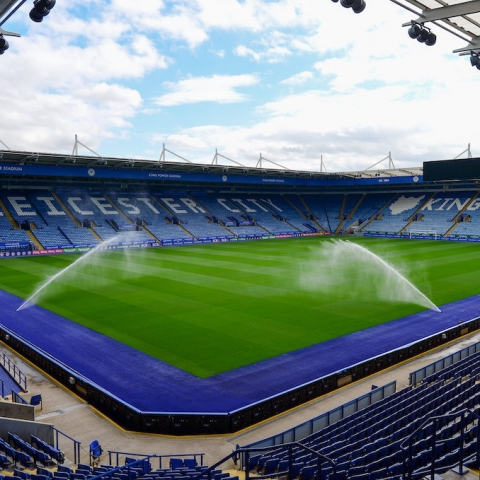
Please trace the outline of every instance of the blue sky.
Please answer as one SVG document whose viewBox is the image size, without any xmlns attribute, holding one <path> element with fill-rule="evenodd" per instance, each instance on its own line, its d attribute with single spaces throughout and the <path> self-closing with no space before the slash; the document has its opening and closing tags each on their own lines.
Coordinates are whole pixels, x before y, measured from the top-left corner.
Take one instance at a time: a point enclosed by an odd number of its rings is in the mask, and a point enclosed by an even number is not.
<svg viewBox="0 0 480 480">
<path fill-rule="evenodd" d="M 475 113 L 480 105 L 480 72 L 470 66 L 468 58 L 455 55 L 452 50 L 466 45 L 459 39 L 433 26 L 438 38 L 435 46 L 429 47 L 409 38 L 402 24 L 413 19 L 412 14 L 387 0 L 367 0 L 367 9 L 358 15 L 329 0 L 57 0 L 57 5 L 41 24 L 29 20 L 30 1 L 2 27 L 22 33 L 22 38 L 9 38 L 10 48 L 0 59 L 0 140 L 14 150 L 71 154 L 75 138 L 103 156 L 158 160 L 163 147 L 196 163 L 211 163 L 217 148 L 220 154 L 248 166 L 254 166 L 260 155 L 291 169 L 318 171 L 322 157 L 328 172 L 364 170 L 391 153 L 397 168 L 421 165 L 423 161 L 454 158 L 470 144 L 474 157 L 479 146 Z M 91 153 L 80 148 L 79 154 Z"/>
</svg>

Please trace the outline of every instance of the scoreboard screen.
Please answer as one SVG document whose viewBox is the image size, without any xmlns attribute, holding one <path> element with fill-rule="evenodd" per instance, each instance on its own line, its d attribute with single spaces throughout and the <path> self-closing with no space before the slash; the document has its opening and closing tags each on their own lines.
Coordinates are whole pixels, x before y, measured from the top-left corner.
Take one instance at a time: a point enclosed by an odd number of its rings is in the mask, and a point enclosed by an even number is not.
<svg viewBox="0 0 480 480">
<path fill-rule="evenodd" d="M 423 181 L 440 181 L 463 180 L 480 180 L 480 158 L 470 158 L 468 159 L 461 159 L 437 161 L 429 161 L 423 163 Z"/>
</svg>

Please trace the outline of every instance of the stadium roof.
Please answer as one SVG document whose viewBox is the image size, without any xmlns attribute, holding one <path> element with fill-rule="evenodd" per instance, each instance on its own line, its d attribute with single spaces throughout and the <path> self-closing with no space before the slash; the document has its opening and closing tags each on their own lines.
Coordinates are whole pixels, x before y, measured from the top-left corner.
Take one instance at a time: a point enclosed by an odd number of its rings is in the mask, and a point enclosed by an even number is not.
<svg viewBox="0 0 480 480">
<path fill-rule="evenodd" d="M 110 168 L 127 168 L 144 170 L 157 169 L 174 172 L 205 172 L 221 174 L 225 173 L 258 176 L 266 176 L 302 178 L 360 178 L 420 176 L 423 175 L 423 167 L 402 168 L 398 169 L 394 168 L 345 172 L 320 172 L 279 168 L 250 167 L 237 164 L 233 165 L 215 163 L 209 164 L 186 161 L 167 161 L 163 155 L 160 160 L 134 159 L 110 157 L 91 156 L 25 152 L 6 150 L 0 150 L 0 162 L 13 163 L 19 165 L 36 163 L 51 166 L 67 165 L 99 168 L 103 167 Z"/>
<path fill-rule="evenodd" d="M 404 8 L 413 13 L 411 22 L 406 23 L 402 26 L 409 26 L 413 22 L 423 25 L 430 22 L 449 32 L 463 40 L 469 43 L 467 46 L 454 50 L 454 53 L 465 55 L 475 52 L 480 52 L 480 0 L 472 0 L 464 2 L 456 0 L 390 0 L 394 3 Z"/>
</svg>

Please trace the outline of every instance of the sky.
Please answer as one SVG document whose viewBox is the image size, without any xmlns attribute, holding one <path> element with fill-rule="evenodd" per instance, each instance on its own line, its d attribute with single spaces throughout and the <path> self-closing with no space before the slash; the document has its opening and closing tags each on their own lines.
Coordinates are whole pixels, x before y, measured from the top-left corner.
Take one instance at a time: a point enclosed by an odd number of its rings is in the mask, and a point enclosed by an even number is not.
<svg viewBox="0 0 480 480">
<path fill-rule="evenodd" d="M 72 154 L 76 134 L 82 145 L 77 146 L 79 155 L 93 155 L 85 146 L 104 157 L 159 160 L 164 147 L 166 161 L 179 161 L 180 157 L 195 163 L 212 163 L 218 151 L 218 164 L 233 165 L 233 161 L 253 168 L 261 157 L 264 167 L 320 172 L 322 160 L 327 172 L 363 171 L 380 161 L 376 168 L 387 168 L 389 152 L 396 168 L 420 167 L 424 161 L 450 159 L 462 154 L 470 143 L 473 156 L 480 155 L 479 129 L 475 113 L 480 105 L 480 71 L 471 67 L 468 59 L 451 52 L 467 43 L 432 25 L 438 42 L 430 47 L 411 39 L 402 25 L 416 16 L 388 0 L 366 0 L 366 8 L 360 15 L 329 0 L 59 0 L 41 24 L 30 21 L 28 14 L 32 4 L 29 0 L 2 28 L 22 34 L 20 38 L 7 37 L 10 47 L 0 59 L 0 149 L 45 153 Z"/>
</svg>

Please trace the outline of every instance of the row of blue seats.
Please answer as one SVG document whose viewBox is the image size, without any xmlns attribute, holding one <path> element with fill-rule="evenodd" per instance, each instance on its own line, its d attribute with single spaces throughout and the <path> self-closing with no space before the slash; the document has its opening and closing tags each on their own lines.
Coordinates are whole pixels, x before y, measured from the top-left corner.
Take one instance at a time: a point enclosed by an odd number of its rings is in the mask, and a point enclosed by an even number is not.
<svg viewBox="0 0 480 480">
<path fill-rule="evenodd" d="M 54 460 L 59 464 L 63 464 L 65 460 L 65 456 L 64 452 L 57 448 L 51 445 L 47 442 L 32 434 L 30 443 L 38 450 L 45 452 L 47 454 Z"/>
<path fill-rule="evenodd" d="M 8 432 L 8 440 L 10 444 L 16 449 L 15 460 L 17 460 L 20 452 L 25 453 L 29 458 L 24 458 L 23 461 L 20 460 L 23 466 L 30 464 L 35 464 L 38 462 L 44 466 L 48 465 L 52 463 L 52 458 L 46 453 L 33 447 L 32 445 L 22 439 L 18 435 Z"/>
<path fill-rule="evenodd" d="M 414 390 L 410 388 L 404 393 L 380 402 L 361 413 L 352 415 L 352 419 L 342 421 L 306 439 L 302 442 L 310 448 L 334 459 L 339 467 L 352 476 L 372 469 L 379 470 L 403 468 L 403 452 L 399 449 L 402 442 L 410 435 L 431 415 L 443 415 L 461 406 L 479 410 L 480 386 L 476 377 L 472 377 L 462 383 L 459 378 L 449 383 L 439 382 L 432 384 L 424 384 Z M 281 464 L 287 452 L 279 450 L 273 455 L 262 455 L 255 466 L 253 457 L 249 468 L 256 468 L 259 473 L 263 473 L 269 469 L 282 468 Z M 317 469 L 317 455 L 305 455 L 300 447 L 292 455 L 303 480 L 309 471 Z M 444 419 L 435 426 L 440 431 L 437 439 L 442 440 L 458 433 L 459 426 Z M 419 432 L 414 444 L 415 451 L 419 456 L 414 466 L 424 468 L 428 465 L 416 465 L 420 460 L 427 461 L 420 442 L 433 434 L 426 429 Z M 437 456 L 448 455 L 457 449 L 452 444 L 444 443 L 437 452 Z"/>
</svg>

